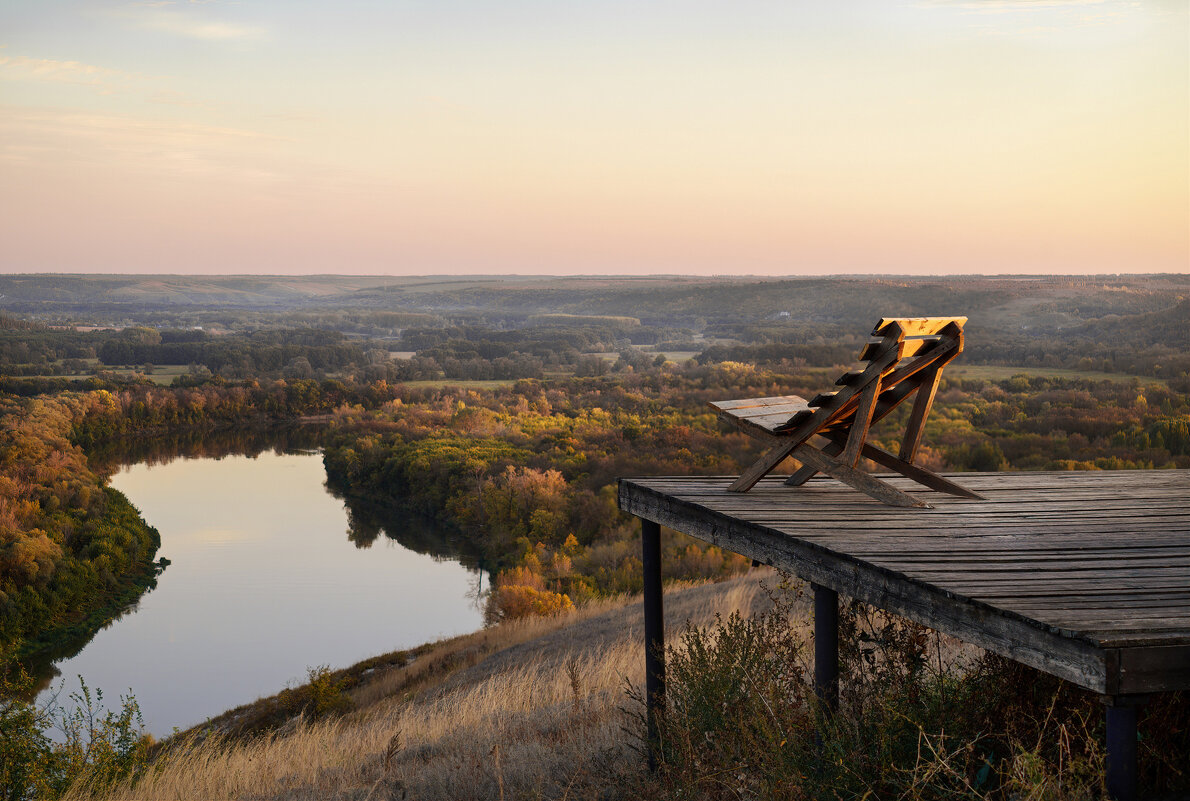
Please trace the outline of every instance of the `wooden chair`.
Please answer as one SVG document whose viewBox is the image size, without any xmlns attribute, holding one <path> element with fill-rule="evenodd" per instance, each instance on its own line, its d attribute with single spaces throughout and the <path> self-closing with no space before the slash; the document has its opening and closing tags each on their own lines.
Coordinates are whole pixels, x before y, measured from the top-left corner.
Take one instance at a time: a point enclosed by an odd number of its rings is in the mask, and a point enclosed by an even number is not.
<svg viewBox="0 0 1190 801">
<path fill-rule="evenodd" d="M 784 483 L 798 487 L 820 471 L 884 503 L 897 506 L 930 507 L 926 503 L 855 467 L 862 456 L 932 489 L 968 498 L 982 497 L 926 469 L 913 464 L 926 419 L 931 408 L 943 368 L 962 351 L 964 317 L 931 317 L 927 318 L 881 318 L 859 358 L 865 367 L 842 375 L 836 382 L 840 390 L 820 394 L 808 402 L 796 395 L 711 402 L 719 415 L 748 433 L 770 442 L 773 446 L 729 487 L 729 491 L 746 492 L 790 455 L 802 465 Z M 867 442 L 868 429 L 916 391 L 916 395 L 898 456 Z M 815 435 L 826 439 L 820 448 L 809 442 Z"/>
</svg>

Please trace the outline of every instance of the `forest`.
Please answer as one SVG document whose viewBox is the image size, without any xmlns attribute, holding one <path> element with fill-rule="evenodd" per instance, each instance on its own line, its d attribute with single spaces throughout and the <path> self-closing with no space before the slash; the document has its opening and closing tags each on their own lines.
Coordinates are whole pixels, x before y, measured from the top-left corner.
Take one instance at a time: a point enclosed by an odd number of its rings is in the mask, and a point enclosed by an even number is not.
<svg viewBox="0 0 1190 801">
<path fill-rule="evenodd" d="M 598 281 L 419 281 L 362 287 L 345 278 L 339 295 L 277 296 L 268 280 L 185 279 L 236 290 L 239 301 L 211 306 L 212 289 L 174 284 L 155 301 L 144 291 L 118 299 L 138 279 L 61 278 L 46 282 L 8 276 L 0 327 L 0 388 L 4 393 L 4 541 L 0 571 L 0 632 L 35 647 L 52 630 L 79 625 L 79 607 L 110 608 L 154 580 L 154 533 L 130 513 L 89 461 L 118 443 L 215 430 L 260 429 L 316 415 L 324 426 L 324 455 L 330 487 L 361 508 L 361 522 L 395 510 L 414 512 L 455 528 L 495 579 L 491 613 L 500 617 L 502 586 L 527 588 L 572 602 L 640 587 L 632 532 L 614 507 L 615 478 L 646 473 L 730 473 L 752 457 L 757 445 L 717 423 L 706 402 L 743 394 L 816 394 L 856 356 L 875 308 L 929 310 L 945 303 L 972 306 L 967 349 L 940 389 L 922 457 L 933 467 L 952 470 L 1162 468 L 1190 466 L 1188 332 L 1190 282 L 1175 278 L 1004 280 Z M 668 541 L 673 577 L 722 577 L 742 568 L 737 557 L 673 536 Z M 980 364 L 1021 370 L 999 378 L 981 377 Z M 997 321 L 991 332 L 977 324 L 980 316 Z M 355 532 L 361 546 L 379 532 Z"/>
<path fill-rule="evenodd" d="M 159 535 L 120 494 L 106 486 L 116 452 L 178 437 L 266 436 L 299 422 L 316 424 L 330 488 L 346 500 L 352 513 L 351 541 L 365 549 L 387 530 L 384 521 L 414 513 L 455 531 L 468 560 L 491 573 L 487 618 L 492 622 L 542 615 L 641 589 L 637 529 L 615 508 L 616 479 L 633 475 L 732 474 L 756 456 L 757 443 L 719 423 L 707 403 L 722 398 L 790 394 L 813 397 L 855 360 L 872 321 L 885 314 L 970 312 L 967 347 L 941 384 L 919 458 L 930 468 L 955 471 L 1190 469 L 1190 280 L 1178 275 L 1121 279 L 676 280 L 348 281 L 316 295 L 279 295 L 266 279 L 249 286 L 227 279 L 187 279 L 164 293 L 131 292 L 139 279 L 77 278 L 0 277 L 0 638 L 8 652 L 31 654 L 64 637 L 95 630 L 157 580 L 167 565 L 156 559 Z M 666 579 L 725 579 L 750 567 L 738 556 L 667 530 L 664 537 Z M 900 428 L 907 404 L 874 430 L 873 442 Z"/>
</svg>

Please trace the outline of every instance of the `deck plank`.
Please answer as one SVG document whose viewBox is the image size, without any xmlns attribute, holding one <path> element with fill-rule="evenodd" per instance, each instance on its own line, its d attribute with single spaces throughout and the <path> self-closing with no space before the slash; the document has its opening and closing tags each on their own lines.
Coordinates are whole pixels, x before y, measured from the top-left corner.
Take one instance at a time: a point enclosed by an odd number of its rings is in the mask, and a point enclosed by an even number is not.
<svg viewBox="0 0 1190 801">
<path fill-rule="evenodd" d="M 881 477 L 930 503 L 933 509 L 893 508 L 879 503 L 831 479 L 818 477 L 797 488 L 783 486 L 783 477 L 767 477 L 746 494 L 726 492 L 734 476 L 621 479 L 620 504 L 624 510 L 776 566 L 847 595 L 876 604 L 1102 693 L 1190 690 L 1190 470 L 959 474 L 963 485 L 986 497 L 980 501 L 929 492 L 898 476 Z"/>
</svg>

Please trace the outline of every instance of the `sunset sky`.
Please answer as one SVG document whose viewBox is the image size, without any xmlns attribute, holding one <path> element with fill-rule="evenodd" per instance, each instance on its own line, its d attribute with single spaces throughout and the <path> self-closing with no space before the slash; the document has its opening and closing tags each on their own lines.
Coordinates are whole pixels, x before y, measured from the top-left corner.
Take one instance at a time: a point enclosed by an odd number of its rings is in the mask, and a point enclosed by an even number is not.
<svg viewBox="0 0 1190 801">
<path fill-rule="evenodd" d="M 779 0 L 587 0 L 200 1 L 7 0 L 0 7 L 0 272 L 697 274 L 1190 272 L 1190 23 L 1185 0 L 849 0 L 838 2 Z"/>
</svg>

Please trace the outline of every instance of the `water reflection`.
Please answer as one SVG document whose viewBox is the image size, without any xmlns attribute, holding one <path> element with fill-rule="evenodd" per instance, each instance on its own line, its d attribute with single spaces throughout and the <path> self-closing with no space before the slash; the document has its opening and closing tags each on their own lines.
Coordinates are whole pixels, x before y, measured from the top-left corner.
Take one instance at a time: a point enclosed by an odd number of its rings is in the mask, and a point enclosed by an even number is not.
<svg viewBox="0 0 1190 801">
<path fill-rule="evenodd" d="M 110 476 L 122 468 L 132 464 L 163 465 L 179 459 L 214 458 L 236 455 L 253 457 L 268 452 L 278 454 L 316 451 L 323 445 L 327 431 L 322 425 L 294 425 L 263 428 L 231 428 L 206 431 L 193 429 L 150 436 L 114 440 L 88 452 L 88 464 L 101 474 Z"/>
<path fill-rule="evenodd" d="M 112 699 L 131 688 L 140 702 L 149 730 L 161 736 L 175 726 L 185 727 L 303 678 L 308 667 L 326 664 L 338 667 L 380 653 L 475 629 L 483 623 L 477 599 L 483 585 L 477 558 L 465 557 L 459 541 L 430 523 L 355 502 L 349 507 L 327 491 L 320 454 L 278 452 L 277 443 L 243 436 L 196 440 L 170 453 L 157 442 L 143 441 L 136 452 L 146 460 L 115 472 L 111 485 L 125 493 L 162 535 L 161 555 L 172 562 L 155 589 L 87 643 L 59 643 L 56 666 L 44 665 L 43 682 L 55 671 L 69 678 L 68 693 L 77 673 Z M 248 443 L 251 455 L 226 455 Z M 221 453 L 223 458 L 194 458 L 194 454 Z M 82 645 L 76 656 L 60 659 Z"/>
<path fill-rule="evenodd" d="M 430 519 L 392 506 L 342 494 L 332 485 L 327 488 L 335 497 L 343 499 L 348 513 L 348 537 L 359 549 L 369 548 L 382 535 L 410 550 L 437 558 L 458 562 L 469 568 L 483 571 L 489 568 L 478 548 L 462 535 Z"/>
</svg>

